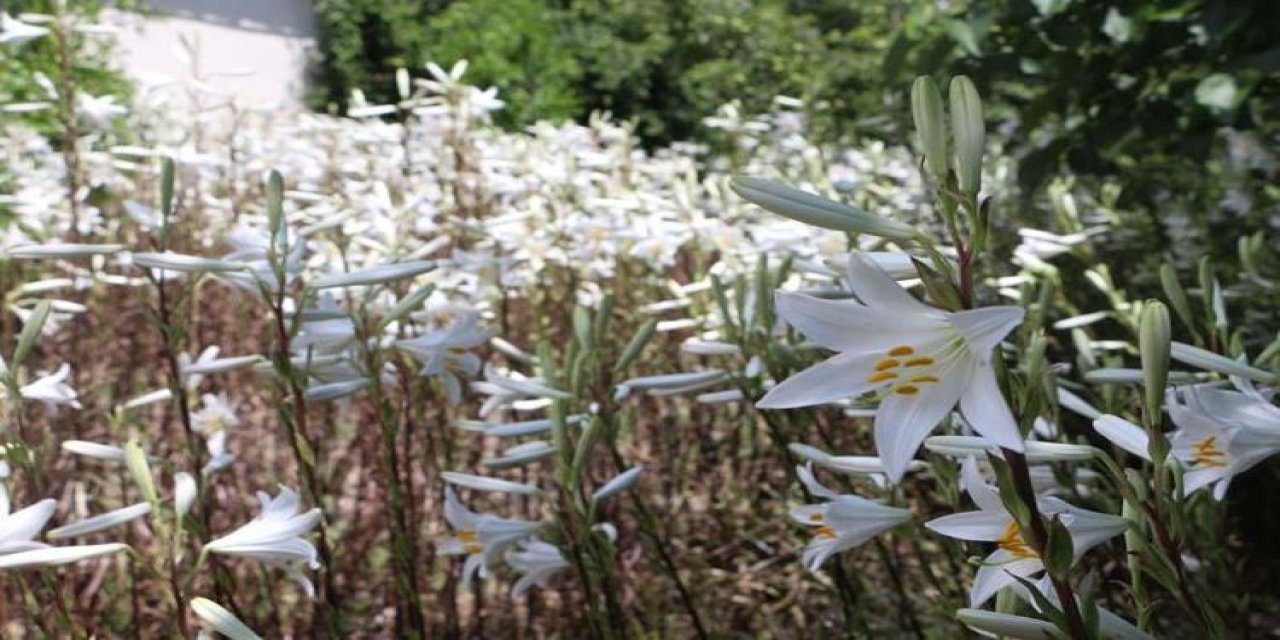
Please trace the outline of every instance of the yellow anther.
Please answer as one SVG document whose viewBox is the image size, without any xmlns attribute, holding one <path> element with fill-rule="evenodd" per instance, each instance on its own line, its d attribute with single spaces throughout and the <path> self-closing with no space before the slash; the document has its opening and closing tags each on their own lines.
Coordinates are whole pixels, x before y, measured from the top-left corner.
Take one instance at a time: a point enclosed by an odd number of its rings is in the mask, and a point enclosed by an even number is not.
<svg viewBox="0 0 1280 640">
<path fill-rule="evenodd" d="M 1228 466 L 1225 460 L 1227 454 L 1216 446 L 1216 436 L 1207 436 L 1207 437 L 1194 443 L 1192 449 L 1192 455 L 1195 463 L 1200 466 L 1205 467 L 1224 467 Z"/>
<path fill-rule="evenodd" d="M 1021 527 L 1015 522 L 1011 521 L 1004 529 L 1001 536 L 996 540 L 998 547 L 1009 552 L 1019 559 L 1026 559 L 1039 557 L 1035 551 L 1030 548 L 1021 537 Z"/>
<path fill-rule="evenodd" d="M 837 534 L 835 530 L 828 526 L 820 526 L 815 531 L 815 537 L 822 538 L 836 538 Z"/>
<path fill-rule="evenodd" d="M 868 378 L 868 382 L 876 383 L 894 379 L 898 377 L 898 373 L 891 371 L 883 371 L 873 374 Z"/>
<path fill-rule="evenodd" d="M 813 522 L 821 522 L 825 520 L 825 515 L 819 512 L 814 512 L 809 515 L 808 519 Z"/>
<path fill-rule="evenodd" d="M 926 357 L 917 357 L 909 359 L 904 365 L 908 367 L 926 366 L 934 364 L 934 358 L 925 356 Z"/>
<path fill-rule="evenodd" d="M 901 364 L 899 360 L 892 358 L 888 358 L 879 361 L 875 364 L 874 369 L 876 371 L 882 371 L 898 367 Z"/>
<path fill-rule="evenodd" d="M 463 549 L 469 554 L 481 553 L 485 548 L 479 541 L 479 537 L 477 532 L 473 530 L 462 530 L 457 532 L 457 537 L 462 544 Z"/>
<path fill-rule="evenodd" d="M 909 378 L 909 382 L 916 383 L 936 383 L 940 381 L 939 377 L 935 375 L 921 375 Z"/>
<path fill-rule="evenodd" d="M 895 346 L 886 353 L 890 356 L 898 357 L 899 356 L 907 356 L 912 355 L 915 351 L 913 347 L 906 345 L 899 346 Z"/>
<path fill-rule="evenodd" d="M 895 388 L 894 392 L 901 395 L 914 395 L 919 392 L 919 388 L 913 385 L 907 384 Z"/>
</svg>

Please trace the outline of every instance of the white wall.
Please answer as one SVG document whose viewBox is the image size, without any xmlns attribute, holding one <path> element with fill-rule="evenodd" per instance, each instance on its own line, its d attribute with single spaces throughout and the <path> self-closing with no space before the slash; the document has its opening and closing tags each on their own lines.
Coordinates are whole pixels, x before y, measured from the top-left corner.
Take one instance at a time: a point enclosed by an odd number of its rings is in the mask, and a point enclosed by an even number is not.
<svg viewBox="0 0 1280 640">
<path fill-rule="evenodd" d="M 303 95 L 306 70 L 315 50 L 315 16 L 310 0 L 152 0 L 150 4 L 158 13 L 153 17 L 116 13 L 107 19 L 121 26 L 119 45 L 122 68 L 143 84 L 158 83 L 166 80 L 189 81 L 192 75 L 190 63 L 181 52 L 180 36 L 184 35 L 199 45 L 198 67 L 205 83 L 216 93 L 224 93 L 243 106 L 299 106 Z"/>
</svg>

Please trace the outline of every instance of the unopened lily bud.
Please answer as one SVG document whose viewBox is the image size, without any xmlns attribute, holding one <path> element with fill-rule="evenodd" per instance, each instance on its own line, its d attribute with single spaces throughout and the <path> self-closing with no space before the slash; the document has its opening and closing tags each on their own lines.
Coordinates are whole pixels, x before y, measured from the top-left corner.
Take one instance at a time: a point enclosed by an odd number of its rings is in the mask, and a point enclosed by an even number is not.
<svg viewBox="0 0 1280 640">
<path fill-rule="evenodd" d="M 972 81 L 965 76 L 956 76 L 951 82 L 949 91 L 950 107 L 950 124 L 955 147 L 956 170 L 960 186 L 963 192 L 970 195 L 977 195 L 981 187 L 982 161 L 985 142 L 985 133 L 982 102 L 977 90 Z"/>
<path fill-rule="evenodd" d="M 592 501 L 596 503 L 622 492 L 632 486 L 644 469 L 642 465 L 637 465 L 621 473 L 612 479 L 599 489 L 593 494 Z"/>
<path fill-rule="evenodd" d="M 948 172 L 947 133 L 945 125 L 945 117 L 941 95 L 936 84 L 928 76 L 921 76 L 914 81 L 911 94 L 912 112 L 920 148 L 924 154 L 926 168 L 941 182 L 945 182 Z"/>
<path fill-rule="evenodd" d="M 733 179 L 730 185 L 733 191 L 743 198 L 772 212 L 809 225 L 850 233 L 862 233 L 897 240 L 908 240 L 917 236 L 918 232 L 911 226 L 874 215 L 860 209 L 828 199 L 772 181 L 754 177 L 739 177 Z"/>
<path fill-rule="evenodd" d="M 174 475 L 174 497 L 175 511 L 180 519 L 188 513 L 197 496 L 198 488 L 194 478 L 189 472 L 179 472 Z"/>
<path fill-rule="evenodd" d="M 404 68 L 398 68 L 395 73 L 395 77 L 398 93 L 401 99 L 407 99 L 411 94 L 411 80 L 408 70 Z"/>
<path fill-rule="evenodd" d="M 158 496 L 147 457 L 136 441 L 131 441 L 125 445 L 125 459 L 126 465 L 139 490 L 150 504 L 158 502 Z"/>
<path fill-rule="evenodd" d="M 1144 380 L 1144 398 L 1149 420 L 1153 426 L 1158 426 L 1161 420 L 1164 391 L 1168 381 L 1171 345 L 1171 333 L 1169 313 L 1167 307 L 1159 301 L 1149 300 L 1143 307 L 1140 319 L 1139 344 Z"/>
</svg>

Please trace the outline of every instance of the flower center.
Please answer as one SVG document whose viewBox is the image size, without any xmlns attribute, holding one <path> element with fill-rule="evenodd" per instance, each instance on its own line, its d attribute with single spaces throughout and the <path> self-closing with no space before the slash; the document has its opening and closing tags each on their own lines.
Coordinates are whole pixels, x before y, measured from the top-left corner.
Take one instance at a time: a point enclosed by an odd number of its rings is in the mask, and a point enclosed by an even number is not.
<svg viewBox="0 0 1280 640">
<path fill-rule="evenodd" d="M 461 542 L 465 551 L 470 554 L 480 553 L 484 550 L 484 546 L 479 541 L 479 537 L 477 532 L 473 530 L 462 530 L 456 533 L 458 538 Z"/>
<path fill-rule="evenodd" d="M 915 395 L 919 393 L 922 385 L 939 383 L 940 377 L 930 373 L 935 363 L 935 357 L 917 355 L 915 347 L 908 345 L 898 345 L 887 350 L 884 357 L 876 362 L 871 373 L 866 380 L 871 383 L 889 382 L 890 392 L 902 395 Z"/>
<path fill-rule="evenodd" d="M 1192 455 L 1195 465 L 1202 467 L 1227 467 L 1226 452 L 1221 449 L 1217 444 L 1217 436 L 1210 435 L 1192 444 Z"/>
<path fill-rule="evenodd" d="M 1015 558 L 1022 559 L 1038 558 L 1038 554 L 1026 544 L 1021 535 L 1021 528 L 1016 522 L 1011 521 L 1004 529 L 1001 535 L 996 541 L 999 548 L 1010 552 Z"/>
</svg>

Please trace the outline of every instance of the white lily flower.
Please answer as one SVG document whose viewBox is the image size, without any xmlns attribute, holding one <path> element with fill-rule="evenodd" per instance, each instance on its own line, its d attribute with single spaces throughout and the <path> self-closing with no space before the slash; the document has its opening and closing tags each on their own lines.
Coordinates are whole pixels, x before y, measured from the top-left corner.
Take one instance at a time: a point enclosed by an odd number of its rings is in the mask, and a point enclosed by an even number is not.
<svg viewBox="0 0 1280 640">
<path fill-rule="evenodd" d="M 479 311 L 467 310 L 458 314 L 455 321 L 443 329 L 426 333 L 411 339 L 397 341 L 394 346 L 411 354 L 424 364 L 420 375 L 438 377 L 444 385 L 449 403 L 456 406 L 462 401 L 462 380 L 472 379 L 481 371 L 483 363 L 479 356 L 469 351 L 489 342 L 491 332 L 478 326 Z"/>
<path fill-rule="evenodd" d="M 207 438 L 225 430 L 233 428 L 239 425 L 239 420 L 224 394 L 203 394 L 202 399 L 202 407 L 191 414 L 192 427 L 198 433 Z"/>
<path fill-rule="evenodd" d="M 446 488 L 445 518 L 454 531 L 454 535 L 440 540 L 437 547 L 439 553 L 447 555 L 467 555 L 462 572 L 463 588 L 469 590 L 474 576 L 478 571 L 482 578 L 487 577 L 487 566 L 490 558 L 507 546 L 522 538 L 533 535 L 542 527 L 542 523 L 500 517 L 471 511 L 464 506 L 451 488 Z"/>
<path fill-rule="evenodd" d="M 281 485 L 279 494 L 273 498 L 264 492 L 257 492 L 263 511 L 251 521 L 233 532 L 206 544 L 205 549 L 209 552 L 246 557 L 271 565 L 281 565 L 293 561 L 302 561 L 312 568 L 319 568 L 316 548 L 301 536 L 311 531 L 320 522 L 322 515 L 318 507 L 299 514 L 300 498 L 298 493 Z"/>
<path fill-rule="evenodd" d="M 1189 467 L 1184 476 L 1184 489 L 1189 493 L 1213 484 L 1213 496 L 1218 499 L 1224 497 L 1229 484 L 1234 477 L 1280 451 L 1280 409 L 1263 399 L 1241 392 L 1201 387 L 1171 389 L 1166 395 L 1166 409 L 1178 429 L 1170 434 L 1171 454 Z"/>
<path fill-rule="evenodd" d="M 20 391 L 23 398 L 38 401 L 52 407 L 66 405 L 77 409 L 81 406 L 77 399 L 77 392 L 66 382 L 71 374 L 70 365 L 64 363 L 53 373 L 42 377 L 22 387 Z"/>
<path fill-rule="evenodd" d="M 26 23 L 13 18 L 8 12 L 0 12 L 0 43 L 12 46 L 21 44 L 41 37 L 50 33 L 47 28 Z"/>
<path fill-rule="evenodd" d="M 954 313 L 931 307 L 914 298 L 863 255 L 849 255 L 849 285 L 860 300 L 827 300 L 780 291 L 777 295 L 778 314 L 816 343 L 840 354 L 795 375 L 773 388 L 757 405 L 766 409 L 789 408 L 829 403 L 870 392 L 883 392 L 875 420 L 875 443 L 892 482 L 900 481 L 908 462 L 926 436 L 959 403 L 961 411 L 978 432 L 999 446 L 1022 452 L 1022 438 L 989 364 L 992 349 L 1023 319 L 1021 307 L 992 307 Z"/>
<path fill-rule="evenodd" d="M 505 559 L 508 565 L 521 576 L 513 586 L 511 596 L 515 598 L 520 596 L 534 586 L 545 588 L 552 577 L 571 565 L 556 546 L 537 538 L 531 538 L 518 542 L 519 549 L 508 554 Z M 613 543 L 617 540 L 617 529 L 610 523 L 597 524 L 591 529 L 604 535 Z"/>
<path fill-rule="evenodd" d="M 816 572 L 826 560 L 833 555 L 863 544 L 875 536 L 910 520 L 912 516 L 911 511 L 887 506 L 859 496 L 838 493 L 822 485 L 813 475 L 811 465 L 797 467 L 797 475 L 813 495 L 824 498 L 827 502 L 793 508 L 790 512 L 791 518 L 802 525 L 816 527 L 814 537 L 807 545 L 802 557 L 807 568 Z"/>
<path fill-rule="evenodd" d="M 46 548 L 48 545 L 33 540 L 55 512 L 57 504 L 54 499 L 45 499 L 9 514 L 7 499 L 0 515 L 0 556 L 14 553 Z"/>
<path fill-rule="evenodd" d="M 511 594 L 513 598 L 521 596 L 534 586 L 545 588 L 552 577 L 571 565 L 556 546 L 538 539 L 520 541 L 518 550 L 506 555 L 506 563 L 521 576 L 513 586 Z"/>
<path fill-rule="evenodd" d="M 1044 570 L 1041 558 L 1026 540 L 1019 525 L 1004 507 L 996 489 L 986 483 L 978 469 L 976 458 L 970 457 L 963 463 L 962 474 L 965 489 L 980 510 L 947 515 L 928 522 L 925 526 L 940 534 L 958 539 L 996 543 L 997 549 L 987 556 L 977 573 L 970 591 L 970 606 L 979 607 L 1003 588 L 1017 583 L 1016 577 L 1029 577 Z M 1058 517 L 1071 535 L 1075 559 L 1080 558 L 1085 551 L 1123 532 L 1129 526 L 1126 518 L 1080 509 L 1054 497 L 1039 497 L 1036 502 L 1040 512 L 1048 517 Z"/>
</svg>

